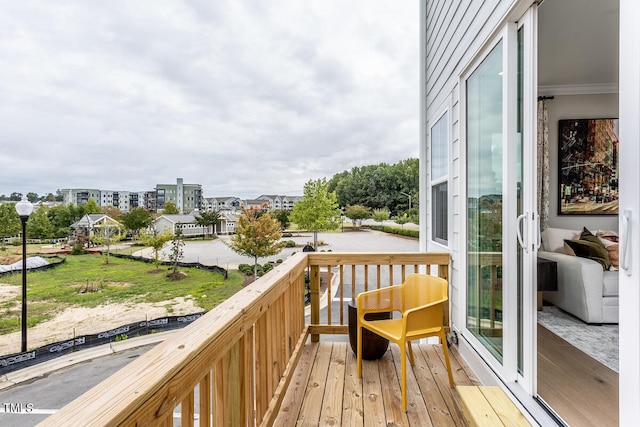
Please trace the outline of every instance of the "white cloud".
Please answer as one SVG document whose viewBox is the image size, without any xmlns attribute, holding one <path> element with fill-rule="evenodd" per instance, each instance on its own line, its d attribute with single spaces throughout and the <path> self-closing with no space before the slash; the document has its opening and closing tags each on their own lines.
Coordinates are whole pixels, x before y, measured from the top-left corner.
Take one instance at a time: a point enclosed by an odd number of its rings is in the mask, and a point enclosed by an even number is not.
<svg viewBox="0 0 640 427">
<path fill-rule="evenodd" d="M 252 197 L 265 193 L 301 194 L 306 180 L 330 176 L 352 166 L 395 161 L 418 155 L 418 6 L 416 2 L 344 0 L 204 1 L 168 1 L 52 2 L 44 1 L 5 2 L 0 10 L 0 138 L 2 142 L 0 194 L 35 191 L 40 194 L 70 187 L 134 190 L 147 190 L 181 176 L 186 182 L 203 184 L 205 196 L 234 195 Z"/>
</svg>

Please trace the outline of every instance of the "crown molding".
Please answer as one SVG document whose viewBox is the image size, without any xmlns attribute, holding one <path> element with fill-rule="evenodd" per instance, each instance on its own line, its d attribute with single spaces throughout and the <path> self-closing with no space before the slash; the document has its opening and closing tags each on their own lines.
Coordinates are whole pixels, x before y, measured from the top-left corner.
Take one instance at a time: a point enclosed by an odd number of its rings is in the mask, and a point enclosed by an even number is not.
<svg viewBox="0 0 640 427">
<path fill-rule="evenodd" d="M 618 93 L 618 83 L 604 83 L 602 84 L 570 85 L 540 86 L 538 89 L 538 95 L 541 96 L 566 95 L 581 95 L 604 94 Z"/>
</svg>

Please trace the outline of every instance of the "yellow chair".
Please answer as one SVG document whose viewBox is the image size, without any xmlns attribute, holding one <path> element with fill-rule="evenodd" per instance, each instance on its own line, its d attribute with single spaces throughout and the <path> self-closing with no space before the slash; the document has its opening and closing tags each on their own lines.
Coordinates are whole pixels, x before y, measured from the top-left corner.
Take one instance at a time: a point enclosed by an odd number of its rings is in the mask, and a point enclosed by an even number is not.
<svg viewBox="0 0 640 427">
<path fill-rule="evenodd" d="M 357 299 L 357 317 L 358 321 L 357 336 L 357 376 L 362 377 L 362 328 L 365 328 L 399 345 L 401 358 L 402 388 L 402 410 L 406 411 L 406 350 L 408 346 L 410 362 L 414 363 L 411 341 L 432 336 L 438 336 L 441 341 L 448 373 L 450 387 L 454 386 L 443 322 L 445 304 L 448 304 L 448 281 L 439 277 L 421 274 L 411 274 L 406 279 L 403 284 L 361 293 Z M 384 320 L 366 320 L 364 315 L 377 312 L 400 312 L 403 317 Z"/>
</svg>

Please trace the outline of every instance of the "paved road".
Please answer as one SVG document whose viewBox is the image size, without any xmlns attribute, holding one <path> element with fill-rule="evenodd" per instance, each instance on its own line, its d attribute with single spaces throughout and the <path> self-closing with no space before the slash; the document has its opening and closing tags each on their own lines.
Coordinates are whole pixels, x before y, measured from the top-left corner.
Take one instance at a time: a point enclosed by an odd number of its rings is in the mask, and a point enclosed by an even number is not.
<svg viewBox="0 0 640 427">
<path fill-rule="evenodd" d="M 0 426 L 33 426 L 104 379 L 112 374 L 132 360 L 150 349 L 154 345 L 147 345 L 107 356 L 88 360 L 53 372 L 47 372 L 47 363 L 39 365 L 42 376 L 18 384 L 0 392 Z M 418 251 L 418 241 L 373 231 L 329 233 L 319 233 L 318 239 L 326 242 L 326 246 L 320 246 L 320 250 L 331 250 L 335 252 L 411 252 Z M 250 262 L 247 258 L 239 256 L 223 245 L 226 236 L 221 239 L 202 242 L 190 241 L 184 246 L 185 261 L 199 261 L 205 264 L 217 264 L 225 268 L 228 262 L 229 268 L 243 262 Z M 290 238 L 301 244 L 313 241 L 313 235 L 309 233 Z M 268 258 L 274 260 L 278 258 L 284 259 L 294 251 L 300 251 L 300 248 L 286 249 L 278 256 Z M 82 359 L 80 354 L 76 359 Z"/>
<path fill-rule="evenodd" d="M 370 230 L 355 231 L 328 233 L 318 233 L 318 241 L 326 243 L 318 247 L 318 251 L 349 252 L 409 252 L 418 250 L 418 241 L 414 239 L 404 238 Z M 184 257 L 183 262 L 199 262 L 206 265 L 217 265 L 226 269 L 235 269 L 241 263 L 253 264 L 253 259 L 241 256 L 234 252 L 225 243 L 231 237 L 222 235 L 218 239 L 205 241 L 189 240 L 183 249 Z M 285 248 L 280 254 L 270 257 L 258 259 L 259 264 L 272 260 L 285 259 L 294 252 L 301 252 L 301 247 L 295 248 Z M 285 238 L 287 240 L 294 240 L 298 245 L 313 244 L 313 233 L 294 234 L 294 236 Z M 135 254 L 139 256 L 153 257 L 152 250 L 146 249 Z M 161 253 L 161 258 L 168 259 L 169 251 L 168 244 Z"/>
</svg>

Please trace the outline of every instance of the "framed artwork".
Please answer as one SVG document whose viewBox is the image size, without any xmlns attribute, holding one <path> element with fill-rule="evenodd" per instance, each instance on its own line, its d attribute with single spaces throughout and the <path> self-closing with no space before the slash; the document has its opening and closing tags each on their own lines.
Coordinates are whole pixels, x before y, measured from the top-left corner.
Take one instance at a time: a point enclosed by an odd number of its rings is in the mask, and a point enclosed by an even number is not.
<svg viewBox="0 0 640 427">
<path fill-rule="evenodd" d="M 619 210 L 618 193 L 619 162 L 618 119 L 571 119 L 559 121 L 559 190 L 558 215 L 617 215 Z"/>
</svg>

